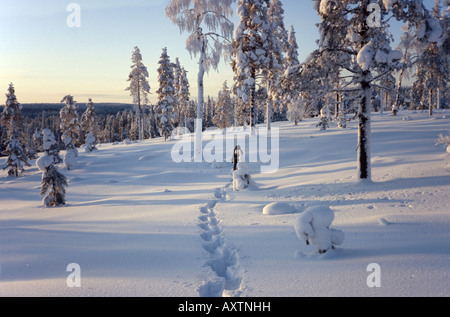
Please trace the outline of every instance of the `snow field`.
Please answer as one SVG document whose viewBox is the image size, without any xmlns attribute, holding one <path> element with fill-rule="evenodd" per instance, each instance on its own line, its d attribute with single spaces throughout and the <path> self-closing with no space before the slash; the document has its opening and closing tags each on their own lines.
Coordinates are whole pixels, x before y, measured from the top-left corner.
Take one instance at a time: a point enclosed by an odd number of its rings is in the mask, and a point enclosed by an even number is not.
<svg viewBox="0 0 450 317">
<path fill-rule="evenodd" d="M 255 184 L 246 191 L 232 191 L 231 163 L 173 163 L 170 152 L 175 141 L 164 142 L 160 139 L 120 145 L 103 144 L 93 153 L 80 152 L 77 166 L 69 171 L 58 165 L 69 181 L 65 208 L 42 208 L 39 194 L 41 174 L 34 164 L 21 178 L 7 177 L 5 171 L 0 177 L 0 296 L 168 296 L 173 297 L 208 296 L 450 296 L 450 198 L 450 179 L 445 148 L 433 146 L 439 134 L 447 134 L 450 126 L 442 111 L 431 118 L 424 113 L 410 112 L 396 116 L 373 114 L 372 143 L 373 183 L 359 183 L 356 179 L 356 122 L 351 123 L 347 129 L 337 129 L 332 122 L 329 130 L 317 131 L 317 119 L 303 120 L 297 127 L 292 123 L 274 123 L 280 130 L 280 169 L 274 174 L 261 174 L 257 163 L 248 163 L 249 171 Z M 334 211 L 333 227 L 346 233 L 343 245 L 319 255 L 315 246 L 308 246 L 296 236 L 294 224 L 301 211 L 313 206 L 326 206 Z M 71 288 L 66 285 L 66 266 L 77 262 L 81 268 L 81 288 Z M 381 271 L 381 288 L 369 288 L 367 266 L 372 263 L 380 264 Z"/>
</svg>

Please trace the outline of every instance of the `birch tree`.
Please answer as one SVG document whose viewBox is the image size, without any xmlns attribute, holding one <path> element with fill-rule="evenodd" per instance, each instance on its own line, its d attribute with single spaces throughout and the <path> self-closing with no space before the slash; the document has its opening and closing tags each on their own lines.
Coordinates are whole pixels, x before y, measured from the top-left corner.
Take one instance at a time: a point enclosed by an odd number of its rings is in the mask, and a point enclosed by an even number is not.
<svg viewBox="0 0 450 317">
<path fill-rule="evenodd" d="M 196 139 L 194 151 L 195 161 L 201 161 L 202 151 L 201 138 L 204 101 L 204 74 L 212 68 L 217 71 L 222 56 L 226 62 L 229 59 L 231 39 L 233 34 L 234 26 L 230 19 L 233 14 L 232 4 L 237 0 L 171 0 L 166 8 L 166 14 L 169 19 L 179 27 L 180 31 L 189 33 L 186 43 L 186 48 L 191 55 L 199 58 L 199 69 L 197 82 L 198 86 L 198 95 L 196 129 Z"/>
</svg>

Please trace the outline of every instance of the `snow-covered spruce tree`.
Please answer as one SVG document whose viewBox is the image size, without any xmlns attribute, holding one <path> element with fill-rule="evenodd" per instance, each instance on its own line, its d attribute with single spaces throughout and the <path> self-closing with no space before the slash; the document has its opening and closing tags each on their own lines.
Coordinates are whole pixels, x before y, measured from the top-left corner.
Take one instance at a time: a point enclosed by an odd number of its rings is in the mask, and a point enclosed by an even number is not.
<svg viewBox="0 0 450 317">
<path fill-rule="evenodd" d="M 429 115 L 432 116 L 433 108 L 437 103 L 432 99 L 437 99 L 439 90 L 446 86 L 450 72 L 449 60 L 444 51 L 445 34 L 443 34 L 444 20 L 441 14 L 440 2 L 436 0 L 432 12 L 432 16 L 428 20 L 434 32 L 429 33 L 428 38 L 433 41 L 420 42 L 418 49 L 418 57 L 416 67 L 416 80 L 413 85 L 413 93 L 420 101 L 420 107 L 423 111 L 425 104 L 428 104 Z M 426 30 L 417 30 L 420 32 L 426 32 Z"/>
<path fill-rule="evenodd" d="M 327 107 L 323 107 L 320 111 L 320 120 L 316 127 L 319 127 L 321 131 L 322 131 L 326 130 L 329 126 L 329 116 L 328 109 Z"/>
<path fill-rule="evenodd" d="M 24 148 L 16 136 L 16 132 L 17 131 L 13 130 L 8 142 L 6 150 L 2 153 L 8 156 L 5 165 L 3 169 L 8 171 L 8 176 L 14 176 L 18 177 L 20 172 L 21 174 L 24 170 L 24 165 L 30 166 L 27 159 Z"/>
<path fill-rule="evenodd" d="M 189 82 L 187 78 L 187 73 L 184 67 L 180 65 L 179 59 L 176 57 L 174 65 L 174 103 L 173 101 L 174 109 L 174 117 L 173 122 L 176 127 L 180 128 L 187 125 L 187 119 L 189 104 L 190 95 L 189 86 Z"/>
<path fill-rule="evenodd" d="M 54 135 L 51 131 L 50 129 L 44 129 L 42 132 L 42 147 L 45 155 L 49 156 L 52 158 L 53 164 L 58 164 L 62 162 L 64 160 L 60 157 L 59 152 L 59 148 Z"/>
<path fill-rule="evenodd" d="M 257 81 L 265 67 L 272 61 L 270 53 L 271 46 L 268 40 L 272 35 L 267 11 L 268 9 L 267 0 L 239 0 L 237 12 L 240 18 L 240 22 L 235 31 L 232 45 L 234 59 L 232 62 L 232 67 L 235 74 L 235 89 L 237 96 L 241 99 L 243 103 L 250 111 L 250 127 L 256 126 L 256 97 Z"/>
<path fill-rule="evenodd" d="M 81 133 L 81 126 L 79 120 L 78 114 L 76 110 L 77 108 L 76 101 L 73 100 L 73 96 L 67 95 L 60 101 L 66 105 L 60 110 L 60 127 L 62 134 L 61 138 L 64 144 L 64 148 L 66 151 L 63 161 L 67 169 L 71 169 L 76 164 L 78 156 L 78 151 L 76 148 L 77 145 L 81 145 L 77 143 L 77 142 Z"/>
<path fill-rule="evenodd" d="M 301 86 L 300 82 L 296 76 L 290 76 L 288 72 L 298 72 L 298 68 L 300 67 L 300 63 L 298 57 L 298 46 L 296 38 L 294 26 L 291 25 L 288 37 L 288 41 L 289 45 L 287 47 L 285 60 L 284 62 L 285 66 L 284 73 L 280 80 L 282 89 L 284 93 L 281 98 L 283 107 L 288 107 L 291 102 L 299 97 L 301 92 Z"/>
<path fill-rule="evenodd" d="M 164 137 L 165 141 L 170 136 L 173 129 L 174 109 L 174 94 L 175 94 L 173 65 L 170 61 L 170 59 L 167 53 L 167 48 L 163 48 L 159 63 L 158 72 L 159 89 L 157 90 L 158 100 L 156 107 L 156 111 L 158 122 L 158 127 L 160 135 Z"/>
<path fill-rule="evenodd" d="M 401 95 L 403 80 L 406 79 L 410 79 L 412 74 L 412 70 L 415 58 L 417 58 L 414 53 L 413 40 L 413 33 L 411 29 L 411 25 L 408 21 L 406 24 L 401 27 L 402 33 L 399 44 L 396 49 L 402 51 L 402 57 L 400 70 L 398 76 L 397 89 L 394 104 L 392 105 L 393 109 L 400 110 L 401 106 L 401 97 L 405 98 L 406 97 Z M 393 115 L 397 115 L 396 114 L 393 110 Z"/>
<path fill-rule="evenodd" d="M 314 0 L 314 7 L 323 21 L 318 25 L 321 37 L 319 43 L 319 53 L 328 52 L 337 57 L 344 55 L 352 56 L 350 67 L 340 64 L 340 58 L 335 59 L 336 63 L 350 74 L 349 80 L 345 86 L 356 86 L 359 93 L 357 97 L 358 111 L 357 117 L 359 121 L 358 130 L 358 153 L 357 157 L 358 169 L 358 178 L 362 180 L 371 180 L 370 147 L 372 89 L 379 76 L 399 68 L 402 55 L 397 51 L 393 51 L 390 46 L 390 39 L 387 33 L 387 19 L 395 19 L 405 22 L 409 21 L 417 26 L 416 29 L 424 31 L 423 34 L 416 33 L 417 37 L 425 41 L 436 42 L 434 38 L 437 32 L 435 21 L 425 8 L 421 0 L 384 0 L 380 2 L 369 0 L 358 1 L 354 0 L 335 1 L 331 0 Z M 339 32 L 329 32 L 331 26 Z"/>
<path fill-rule="evenodd" d="M 190 92 L 189 88 L 190 88 L 189 82 L 187 77 L 187 73 L 184 67 L 182 65 L 181 69 L 181 73 L 179 78 L 178 91 L 178 101 L 180 110 L 180 114 L 182 122 L 181 124 L 186 128 L 188 128 L 188 123 L 194 120 L 195 114 L 191 113 L 190 108 Z"/>
<path fill-rule="evenodd" d="M 7 143 L 6 150 L 2 153 L 8 156 L 4 169 L 8 169 L 8 175 L 17 177 L 20 173 L 24 171 L 24 165 L 29 167 L 28 159 L 23 139 L 20 135 L 23 129 L 23 116 L 21 111 L 22 107 L 15 96 L 15 90 L 12 83 L 8 86 L 8 91 L 6 95 L 7 99 L 1 118 L 1 124 L 6 128 Z"/>
<path fill-rule="evenodd" d="M 149 74 L 147 69 L 143 62 L 142 56 L 139 48 L 135 46 L 133 51 L 131 61 L 132 59 L 131 71 L 129 75 L 128 81 L 130 82 L 129 86 L 124 90 L 130 91 L 130 95 L 133 99 L 133 102 L 136 108 L 136 111 L 138 123 L 138 132 L 140 142 L 143 138 L 143 112 L 144 108 L 148 103 L 148 95 L 150 92 L 150 86 L 147 80 Z"/>
<path fill-rule="evenodd" d="M 173 104 L 174 108 L 174 123 L 175 127 L 179 127 L 181 126 L 182 118 L 180 100 L 181 98 L 180 93 L 181 75 L 182 69 L 179 60 L 178 56 L 173 64 L 174 82 L 174 100 Z"/>
<path fill-rule="evenodd" d="M 222 90 L 219 93 L 217 102 L 215 106 L 215 114 L 213 118 L 213 123 L 220 129 L 224 129 L 229 127 L 232 125 L 233 103 L 232 105 L 231 92 L 227 85 L 227 81 L 224 81 Z"/>
<path fill-rule="evenodd" d="M 188 32 L 189 34 L 186 44 L 186 48 L 192 56 L 199 57 L 198 88 L 197 118 L 196 125 L 202 125 L 204 101 L 204 74 L 212 68 L 217 71 L 222 56 L 226 62 L 229 58 L 230 46 L 230 42 L 232 37 L 234 26 L 230 19 L 233 14 L 232 4 L 237 0 L 171 0 L 166 8 L 166 15 L 172 22 L 178 26 L 181 32 Z M 201 136 L 202 126 L 196 126 L 196 140 L 194 148 L 194 155 L 198 160 L 202 154 Z"/>
<path fill-rule="evenodd" d="M 91 151 L 96 149 L 95 145 L 96 143 L 96 138 L 98 131 L 98 125 L 97 118 L 95 110 L 94 105 L 90 97 L 85 110 L 81 117 L 81 125 L 82 131 L 86 134 L 85 143 L 85 148 L 87 152 L 91 152 Z"/>
<path fill-rule="evenodd" d="M 267 129 L 270 131 L 273 112 L 274 109 L 279 110 L 284 93 L 281 83 L 281 78 L 285 70 L 285 62 L 286 64 L 284 53 L 291 49 L 287 31 L 284 24 L 284 11 L 282 3 L 278 0 L 271 0 L 268 8 L 269 28 L 269 35 L 268 39 L 269 45 L 269 62 L 263 71 L 264 75 L 264 79 L 267 92 L 266 111 L 266 119 Z"/>
<path fill-rule="evenodd" d="M 42 170 L 42 178 L 40 195 L 44 197 L 42 201 L 44 207 L 56 207 L 65 205 L 65 201 L 66 187 L 68 186 L 66 177 L 61 173 L 60 173 L 55 165 L 55 158 L 57 154 L 55 150 L 57 147 L 56 141 L 52 132 L 48 129 L 43 129 L 43 146 L 46 153 L 36 161 L 36 165 L 41 172 Z"/>
</svg>

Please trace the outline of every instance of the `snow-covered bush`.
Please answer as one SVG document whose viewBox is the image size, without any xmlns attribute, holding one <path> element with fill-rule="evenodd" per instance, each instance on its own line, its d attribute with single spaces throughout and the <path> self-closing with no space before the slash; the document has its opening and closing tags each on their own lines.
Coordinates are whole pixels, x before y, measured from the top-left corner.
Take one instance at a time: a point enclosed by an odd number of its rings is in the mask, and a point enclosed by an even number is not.
<svg viewBox="0 0 450 317">
<path fill-rule="evenodd" d="M 77 164 L 78 152 L 78 151 L 75 147 L 72 142 L 72 139 L 68 136 L 69 135 L 63 134 L 62 138 L 65 145 L 67 149 L 65 154 L 64 157 L 63 161 L 67 169 L 69 170 Z"/>
<path fill-rule="evenodd" d="M 301 240 L 306 242 L 307 246 L 311 244 L 317 247 L 319 253 L 324 253 L 338 245 L 342 244 L 344 240 L 344 234 L 341 230 L 331 229 L 330 227 L 334 219 L 334 213 L 328 206 L 315 206 L 308 208 L 296 218 L 294 225 L 297 237 Z"/>
<path fill-rule="evenodd" d="M 247 164 L 243 162 L 238 162 L 237 165 L 237 169 L 232 172 L 233 176 L 233 190 L 236 191 L 240 191 L 244 190 L 248 188 L 251 182 L 251 177 L 248 170 Z"/>
<path fill-rule="evenodd" d="M 96 150 L 96 140 L 94 136 L 93 136 L 91 132 L 89 132 L 86 137 L 85 140 L 85 151 L 87 152 L 91 152 L 94 150 Z"/>
<path fill-rule="evenodd" d="M 446 144 L 447 148 L 447 153 L 449 153 L 450 155 L 450 135 L 445 136 L 441 134 L 438 139 L 436 145 L 440 145 L 441 144 L 445 146 Z"/>
<path fill-rule="evenodd" d="M 329 127 L 328 118 L 328 111 L 324 110 L 327 108 L 322 108 L 320 111 L 320 120 L 318 124 L 315 126 L 320 127 L 320 130 L 325 130 Z"/>
<path fill-rule="evenodd" d="M 55 207 L 65 205 L 65 196 L 66 190 L 64 189 L 68 186 L 66 177 L 61 173 L 58 170 L 54 165 L 54 157 L 46 153 L 38 159 L 36 161 L 36 165 L 40 171 L 43 171 L 42 176 L 41 189 L 40 194 L 44 197 L 42 201 L 44 207 Z"/>
</svg>

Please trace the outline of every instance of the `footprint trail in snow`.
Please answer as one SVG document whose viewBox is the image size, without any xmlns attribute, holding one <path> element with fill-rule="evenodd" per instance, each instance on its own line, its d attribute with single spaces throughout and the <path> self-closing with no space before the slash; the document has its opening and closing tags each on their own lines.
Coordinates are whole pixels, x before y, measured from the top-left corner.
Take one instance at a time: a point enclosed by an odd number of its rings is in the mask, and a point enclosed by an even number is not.
<svg viewBox="0 0 450 317">
<path fill-rule="evenodd" d="M 200 208 L 201 215 L 199 218 L 200 222 L 198 226 L 202 229 L 200 236 L 204 242 L 203 247 L 208 253 L 209 257 L 206 264 L 210 267 L 217 277 L 204 283 L 198 289 L 200 297 L 221 297 L 228 294 L 235 296 L 238 294 L 242 278 L 238 266 L 239 262 L 238 253 L 236 249 L 226 244 L 223 232 L 220 226 L 220 221 L 215 210 L 216 205 L 220 202 L 226 201 L 226 187 L 214 190 L 214 199 L 210 201 L 204 206 Z"/>
</svg>

